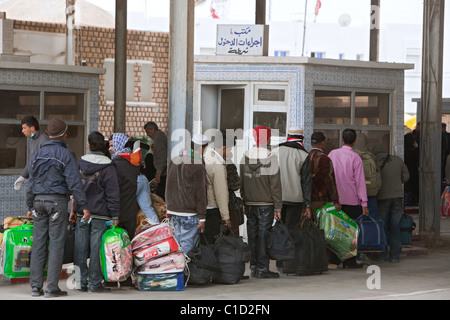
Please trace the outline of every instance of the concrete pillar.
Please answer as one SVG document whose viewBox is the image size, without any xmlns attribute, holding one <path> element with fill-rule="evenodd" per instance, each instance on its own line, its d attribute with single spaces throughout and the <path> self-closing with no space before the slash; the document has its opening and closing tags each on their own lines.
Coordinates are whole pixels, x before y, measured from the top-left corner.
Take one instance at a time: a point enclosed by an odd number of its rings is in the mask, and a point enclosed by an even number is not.
<svg viewBox="0 0 450 320">
<path fill-rule="evenodd" d="M 114 83 L 114 132 L 122 133 L 126 133 L 126 74 L 127 52 L 127 0 L 116 0 L 115 29 L 115 50 Z"/>
<path fill-rule="evenodd" d="M 75 65 L 74 52 L 74 36 L 75 14 L 75 0 L 66 0 L 66 56 L 66 65 Z"/>
<path fill-rule="evenodd" d="M 442 136 L 441 132 L 442 102 L 443 62 L 444 4 L 444 0 L 424 0 L 423 36 L 423 52 L 421 112 L 420 139 L 419 208 L 419 230 L 421 237 L 434 243 L 439 238 L 440 234 L 441 159 L 441 142 Z"/>
<path fill-rule="evenodd" d="M 182 147 L 181 141 L 185 141 L 184 147 L 190 148 L 190 138 L 193 128 L 193 90 L 194 68 L 194 32 L 195 14 L 194 16 L 195 5 L 194 0 L 170 0 L 170 25 L 169 48 L 169 75 L 168 84 L 169 120 L 168 145 L 169 147 L 168 156 L 170 160 L 173 151 L 174 155 L 177 155 Z M 186 135 L 184 131 L 188 131 L 190 135 Z"/>
<path fill-rule="evenodd" d="M 370 20 L 371 18 L 370 29 L 370 54 L 369 61 L 378 61 L 379 57 L 379 44 L 380 10 L 380 0 L 371 0 L 371 13 Z"/>
</svg>

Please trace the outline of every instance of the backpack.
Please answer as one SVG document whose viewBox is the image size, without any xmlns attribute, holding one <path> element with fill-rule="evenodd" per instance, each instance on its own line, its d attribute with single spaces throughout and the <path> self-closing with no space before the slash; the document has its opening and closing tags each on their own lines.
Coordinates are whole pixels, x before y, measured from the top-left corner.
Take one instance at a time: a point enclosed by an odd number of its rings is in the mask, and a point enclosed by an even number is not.
<svg viewBox="0 0 450 320">
<path fill-rule="evenodd" d="M 358 150 L 354 151 L 361 157 L 363 164 L 365 178 L 367 191 L 367 196 L 369 197 L 377 195 L 381 187 L 381 175 L 376 162 L 374 158 L 369 152 L 362 152 Z"/>
</svg>

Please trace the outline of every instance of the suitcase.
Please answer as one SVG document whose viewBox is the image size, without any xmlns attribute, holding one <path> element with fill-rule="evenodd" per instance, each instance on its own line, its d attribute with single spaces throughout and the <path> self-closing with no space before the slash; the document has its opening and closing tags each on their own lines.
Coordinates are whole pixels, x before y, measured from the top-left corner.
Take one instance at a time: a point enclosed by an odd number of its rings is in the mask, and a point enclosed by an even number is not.
<svg viewBox="0 0 450 320">
<path fill-rule="evenodd" d="M 183 291 L 185 286 L 184 283 L 184 276 L 183 272 L 174 273 L 154 274 L 142 274 L 138 272 L 136 275 L 135 282 L 136 288 L 140 291 Z"/>
<path fill-rule="evenodd" d="M 2 273 L 9 278 L 22 278 L 30 276 L 30 268 L 31 252 L 33 241 L 33 225 L 19 225 L 19 226 L 5 230 L 3 240 L 0 257 Z"/>
<path fill-rule="evenodd" d="M 385 252 L 386 248 L 386 239 L 384 225 L 384 221 L 380 220 L 376 220 L 369 216 L 369 217 L 364 216 L 360 215 L 355 221 L 359 227 L 358 246 L 358 252 L 367 253 L 377 253 Z"/>
<path fill-rule="evenodd" d="M 416 224 L 411 216 L 407 215 L 408 214 L 403 214 L 401 218 L 400 222 L 401 240 L 403 245 L 411 245 L 412 243 L 412 231 L 416 229 Z"/>
<path fill-rule="evenodd" d="M 287 274 L 306 275 L 319 274 L 328 271 L 328 261 L 324 231 L 316 226 L 312 220 L 302 218 L 300 224 L 296 227 L 290 230 L 292 238 L 294 239 L 295 247 L 295 258 L 293 259 L 283 261 L 283 272 Z"/>
</svg>

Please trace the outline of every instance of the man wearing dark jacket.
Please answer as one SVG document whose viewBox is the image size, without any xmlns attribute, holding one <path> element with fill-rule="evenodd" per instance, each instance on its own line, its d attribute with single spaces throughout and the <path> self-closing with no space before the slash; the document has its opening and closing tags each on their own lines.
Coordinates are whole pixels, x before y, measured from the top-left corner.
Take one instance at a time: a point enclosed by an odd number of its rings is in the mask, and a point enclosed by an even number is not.
<svg viewBox="0 0 450 320">
<path fill-rule="evenodd" d="M 63 263 L 64 248 L 68 218 L 68 202 L 70 193 L 79 204 L 80 212 L 84 213 L 83 221 L 89 221 L 90 213 L 87 207 L 87 202 L 74 154 L 67 147 L 65 140 L 67 136 L 67 126 L 65 122 L 59 119 L 54 119 L 49 122 L 47 131 L 51 141 L 45 143 L 39 151 L 34 155 L 30 168 L 29 188 L 27 194 L 28 217 L 33 219 L 34 224 L 33 233 L 33 247 L 30 265 L 31 272 L 30 277 L 30 285 L 32 289 L 32 296 L 39 296 L 43 294 L 44 268 L 47 263 L 47 249 L 48 254 L 47 285 L 45 291 L 45 297 L 56 297 L 68 295 L 66 291 L 61 291 L 58 285 Z"/>
<path fill-rule="evenodd" d="M 110 141 L 110 151 L 112 155 L 112 160 L 117 169 L 119 186 L 120 188 L 120 211 L 118 227 L 125 229 L 131 240 L 134 236 L 136 228 L 136 217 L 138 212 L 137 191 L 137 181 L 140 171 L 140 165 L 142 161 L 142 155 L 140 150 L 134 153 L 133 154 L 129 148 L 125 147 L 129 139 L 124 133 L 114 133 L 112 138 Z"/>
<path fill-rule="evenodd" d="M 80 268 L 80 277 L 77 286 L 78 291 L 101 292 L 110 291 L 110 288 L 103 287 L 102 282 L 103 278 L 100 261 L 100 248 L 103 234 L 107 231 L 106 221 L 113 219 L 117 225 L 119 221 L 120 203 L 120 193 L 116 168 L 110 159 L 104 155 L 104 136 L 98 132 L 92 132 L 88 138 L 90 153 L 80 158 L 78 163 L 85 191 L 92 220 L 88 223 L 76 219 L 81 217 L 81 209 L 77 202 L 73 200 L 72 212 L 70 218 L 70 222 L 77 222 L 74 253 L 74 264 Z M 87 262 L 88 257 L 90 260 L 88 269 Z"/>
</svg>

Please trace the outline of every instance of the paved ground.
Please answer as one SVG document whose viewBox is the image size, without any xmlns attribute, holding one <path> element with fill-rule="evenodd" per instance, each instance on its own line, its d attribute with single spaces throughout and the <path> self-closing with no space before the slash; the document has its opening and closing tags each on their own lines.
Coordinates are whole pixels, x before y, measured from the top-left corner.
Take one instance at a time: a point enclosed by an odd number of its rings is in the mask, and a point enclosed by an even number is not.
<svg viewBox="0 0 450 320">
<path fill-rule="evenodd" d="M 260 301 L 275 300 L 279 301 L 294 300 L 407 300 L 449 299 L 450 295 L 450 219 L 441 219 L 441 233 L 444 246 L 435 248 L 421 250 L 421 242 L 413 242 L 414 247 L 405 248 L 405 253 L 400 262 L 395 264 L 388 262 L 360 269 L 347 269 L 331 270 L 320 275 L 299 277 L 282 275 L 279 279 L 253 279 L 243 280 L 235 285 L 187 286 L 183 292 L 141 292 L 135 289 L 125 288 L 115 289 L 110 293 L 101 294 L 81 293 L 71 289 L 72 284 L 70 278 L 61 280 L 60 285 L 61 289 L 69 291 L 69 296 L 54 300 L 82 300 L 86 299 L 111 300 L 179 300 L 182 304 L 187 303 L 224 300 L 220 303 L 228 301 L 238 301 L 252 303 Z M 31 297 L 29 284 L 25 283 L 0 287 L 0 299 L 7 300 L 40 299 Z"/>
</svg>

